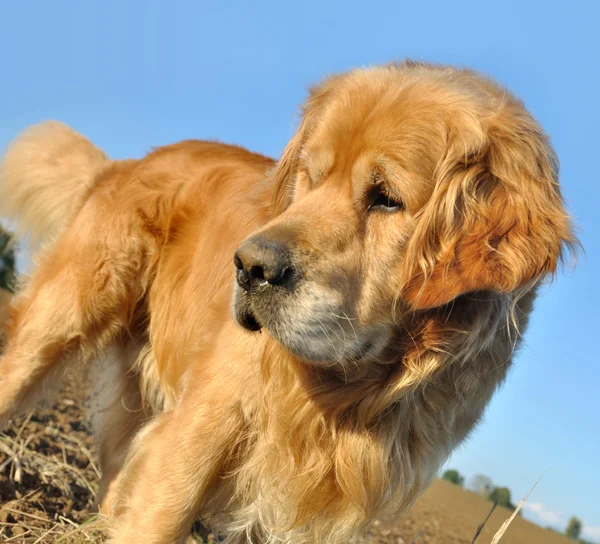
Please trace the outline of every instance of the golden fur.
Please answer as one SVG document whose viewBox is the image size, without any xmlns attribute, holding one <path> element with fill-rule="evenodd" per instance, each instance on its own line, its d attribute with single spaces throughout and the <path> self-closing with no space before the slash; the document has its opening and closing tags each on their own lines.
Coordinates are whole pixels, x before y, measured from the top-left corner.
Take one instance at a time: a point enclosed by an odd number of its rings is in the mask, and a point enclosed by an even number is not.
<svg viewBox="0 0 600 544">
<path fill-rule="evenodd" d="M 575 243 L 559 190 L 555 155 L 544 133 L 518 100 L 492 82 L 466 70 L 408 62 L 351 72 L 330 78 L 314 89 L 304 106 L 300 126 L 278 162 L 237 147 L 192 140 L 157 149 L 141 160 L 111 161 L 84 138 L 58 122 L 32 128 L 9 149 L 0 170 L 2 206 L 36 237 L 56 239 L 39 256 L 37 269 L 12 304 L 8 346 L 0 364 L 0 417 L 4 420 L 18 412 L 71 361 L 96 362 L 91 379 L 101 409 L 96 424 L 103 478 L 98 504 L 113 521 L 113 542 L 181 543 L 197 516 L 229 534 L 227 543 L 348 543 L 381 512 L 405 512 L 429 483 L 449 454 L 472 430 L 507 371 L 526 324 L 538 284 L 555 271 L 565 248 Z M 285 249 L 294 278 L 284 287 L 264 280 L 258 289 L 235 288 L 233 254 L 255 257 L 277 244 Z M 232 299 L 238 322 L 262 333 L 245 331 L 232 316 Z M 373 193 L 388 200 L 377 208 Z"/>
</svg>

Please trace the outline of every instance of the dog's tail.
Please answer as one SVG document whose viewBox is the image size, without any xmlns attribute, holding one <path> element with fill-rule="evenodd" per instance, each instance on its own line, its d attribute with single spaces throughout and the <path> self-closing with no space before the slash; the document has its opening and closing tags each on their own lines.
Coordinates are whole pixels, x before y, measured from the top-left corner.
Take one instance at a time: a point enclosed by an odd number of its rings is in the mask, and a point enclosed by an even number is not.
<svg viewBox="0 0 600 544">
<path fill-rule="evenodd" d="M 0 164 L 0 215 L 11 220 L 18 236 L 26 235 L 33 246 L 56 239 L 78 211 L 96 177 L 109 162 L 108 157 L 84 137 L 63 123 L 50 121 L 29 127 L 10 145 Z"/>
</svg>

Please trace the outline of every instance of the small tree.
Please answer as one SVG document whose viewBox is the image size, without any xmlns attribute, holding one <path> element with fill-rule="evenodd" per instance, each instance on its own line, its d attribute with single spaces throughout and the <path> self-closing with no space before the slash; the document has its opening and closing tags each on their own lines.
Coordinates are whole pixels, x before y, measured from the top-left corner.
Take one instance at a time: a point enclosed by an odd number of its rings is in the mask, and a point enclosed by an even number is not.
<svg viewBox="0 0 600 544">
<path fill-rule="evenodd" d="M 475 474 L 469 481 L 468 488 L 472 491 L 488 499 L 488 497 L 493 488 L 493 483 L 491 479 L 487 476 L 482 474 Z"/>
<path fill-rule="evenodd" d="M 448 469 L 443 474 L 441 478 L 451 483 L 462 487 L 464 482 L 464 478 L 457 470 L 453 469 Z"/>
<path fill-rule="evenodd" d="M 494 502 L 498 502 L 498 504 L 507 508 L 514 510 L 515 508 L 511 501 L 511 494 L 509 488 L 505 487 L 494 487 L 487 497 L 490 500 Z"/>
<path fill-rule="evenodd" d="M 570 520 L 565 531 L 565 535 L 569 538 L 576 540 L 578 539 L 581 533 L 582 529 L 582 522 L 577 517 L 573 516 Z"/>
</svg>

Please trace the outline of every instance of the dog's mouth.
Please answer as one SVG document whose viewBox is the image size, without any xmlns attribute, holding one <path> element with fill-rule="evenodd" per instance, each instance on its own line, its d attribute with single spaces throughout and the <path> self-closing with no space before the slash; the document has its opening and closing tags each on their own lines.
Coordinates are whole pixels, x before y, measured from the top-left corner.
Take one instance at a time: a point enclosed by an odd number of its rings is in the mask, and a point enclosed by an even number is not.
<svg viewBox="0 0 600 544">
<path fill-rule="evenodd" d="M 244 292 L 237 292 L 234 306 L 234 310 L 236 321 L 245 329 L 251 332 L 256 332 L 262 329 L 263 325 L 259 321 L 251 307 L 248 295 Z"/>
<path fill-rule="evenodd" d="M 351 321 L 349 317 L 347 321 L 327 320 L 335 310 L 317 312 L 312 316 L 303 315 L 299 310 L 293 311 L 294 307 L 282 306 L 281 301 L 270 297 L 266 300 L 256 297 L 242 289 L 238 289 L 235 296 L 234 313 L 237 323 L 249 332 L 255 333 L 264 328 L 270 335 L 284 347 L 307 362 L 324 363 L 347 361 L 358 362 L 370 360 L 381 352 L 388 337 L 381 333 L 361 332 L 357 323 L 351 324 L 351 330 L 343 331 L 341 335 L 336 331 Z"/>
<path fill-rule="evenodd" d="M 238 323 L 244 328 L 249 331 L 254 332 L 261 330 L 262 326 L 255 316 L 252 312 L 248 310 L 243 312 L 237 316 Z"/>
</svg>

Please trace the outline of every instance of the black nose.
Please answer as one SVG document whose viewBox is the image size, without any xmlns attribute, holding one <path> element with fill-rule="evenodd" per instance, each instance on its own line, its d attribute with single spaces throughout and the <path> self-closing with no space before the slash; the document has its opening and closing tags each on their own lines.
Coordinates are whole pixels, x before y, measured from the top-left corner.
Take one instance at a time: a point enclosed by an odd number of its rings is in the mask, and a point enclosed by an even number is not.
<svg viewBox="0 0 600 544">
<path fill-rule="evenodd" d="M 261 237 L 253 237 L 244 243 L 236 252 L 234 256 L 234 262 L 237 269 L 237 281 L 240 286 L 248 291 L 259 286 L 278 285 L 287 285 L 292 277 L 292 269 L 290 261 L 290 254 L 287 245 L 281 242 L 265 239 Z"/>
</svg>

